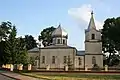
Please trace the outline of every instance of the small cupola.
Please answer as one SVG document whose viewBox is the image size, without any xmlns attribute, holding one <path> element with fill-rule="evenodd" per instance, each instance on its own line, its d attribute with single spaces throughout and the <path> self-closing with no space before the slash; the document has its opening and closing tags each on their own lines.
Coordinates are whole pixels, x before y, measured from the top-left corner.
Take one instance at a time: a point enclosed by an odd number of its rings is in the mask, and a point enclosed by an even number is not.
<svg viewBox="0 0 120 80">
<path fill-rule="evenodd" d="M 57 36 L 62 37 L 60 36 L 64 37 L 67 37 L 68 35 L 66 31 L 62 28 L 60 24 L 59 24 L 58 28 L 55 29 L 55 31 L 53 31 L 52 36 L 53 37 Z"/>
<path fill-rule="evenodd" d="M 62 28 L 60 24 L 59 25 L 53 32 L 52 35 L 53 44 L 56 45 L 67 45 L 67 41 L 68 35 L 66 31 Z"/>
</svg>

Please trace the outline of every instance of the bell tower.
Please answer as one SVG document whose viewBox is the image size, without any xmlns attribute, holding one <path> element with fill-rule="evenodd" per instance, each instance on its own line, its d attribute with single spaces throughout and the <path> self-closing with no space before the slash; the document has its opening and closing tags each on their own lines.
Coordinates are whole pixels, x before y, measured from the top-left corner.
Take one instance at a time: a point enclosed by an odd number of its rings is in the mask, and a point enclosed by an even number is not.
<svg viewBox="0 0 120 80">
<path fill-rule="evenodd" d="M 103 58 L 102 49 L 101 34 L 100 30 L 97 30 L 95 24 L 93 15 L 93 11 L 92 10 L 91 15 L 90 21 L 88 27 L 85 31 L 85 67 L 88 66 L 90 68 L 92 68 L 96 63 L 99 67 L 103 67 Z"/>
</svg>

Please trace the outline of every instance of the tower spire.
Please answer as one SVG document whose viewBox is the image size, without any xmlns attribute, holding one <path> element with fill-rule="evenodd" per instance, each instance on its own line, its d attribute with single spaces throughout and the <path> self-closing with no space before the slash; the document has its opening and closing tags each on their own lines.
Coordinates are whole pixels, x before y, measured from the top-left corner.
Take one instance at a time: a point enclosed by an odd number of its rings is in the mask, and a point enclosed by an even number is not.
<svg viewBox="0 0 120 80">
<path fill-rule="evenodd" d="M 91 29 L 96 29 L 96 28 L 93 15 L 93 10 L 91 13 L 90 23 L 89 21 L 88 31 Z"/>
<path fill-rule="evenodd" d="M 58 27 L 61 27 L 61 24 L 60 21 Z"/>
</svg>

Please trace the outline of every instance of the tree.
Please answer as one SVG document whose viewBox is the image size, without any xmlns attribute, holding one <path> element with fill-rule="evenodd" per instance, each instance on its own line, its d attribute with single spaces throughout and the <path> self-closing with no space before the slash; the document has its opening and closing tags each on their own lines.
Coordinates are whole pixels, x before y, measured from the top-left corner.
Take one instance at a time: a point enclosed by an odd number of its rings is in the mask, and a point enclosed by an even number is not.
<svg viewBox="0 0 120 80">
<path fill-rule="evenodd" d="M 21 38 L 17 38 L 17 41 L 18 43 L 16 48 L 18 52 L 17 53 L 17 62 L 16 63 L 20 64 L 20 63 L 24 64 L 28 64 L 28 55 L 26 47 L 26 44 L 24 43 L 24 39 L 20 37 Z"/>
<path fill-rule="evenodd" d="M 35 47 L 37 47 L 37 45 L 36 41 L 32 35 L 25 35 L 25 36 L 24 40 L 25 38 L 26 49 L 29 50 Z"/>
<path fill-rule="evenodd" d="M 26 64 L 27 60 L 27 53 L 25 45 L 23 42 L 24 42 L 22 38 L 16 38 L 16 36 L 17 32 L 16 27 L 11 24 L 10 27 L 11 25 L 11 30 L 10 34 L 8 38 L 5 42 L 5 46 L 4 50 L 5 52 L 2 57 L 3 57 L 4 62 L 5 60 L 4 64 L 8 63 L 13 64 L 18 64 L 23 63 L 21 64 Z"/>
<path fill-rule="evenodd" d="M 12 23 L 8 21 L 6 22 L 2 22 L 0 26 L 0 40 L 4 40 L 2 39 L 6 40 L 8 37 L 10 33 L 12 25 L 11 27 L 11 25 Z"/>
<path fill-rule="evenodd" d="M 7 21 L 7 22 L 3 22 L 0 24 L 0 64 L 2 64 L 8 62 L 9 60 L 7 59 L 8 58 L 7 55 L 5 53 L 4 49 L 5 49 L 6 40 L 8 39 L 11 31 L 11 27 L 13 26 L 11 25 L 13 23 Z M 6 55 L 5 57 L 4 55 Z M 6 58 L 7 57 L 7 58 Z M 6 58 L 6 59 L 5 59 Z"/>
<path fill-rule="evenodd" d="M 52 43 L 52 37 L 51 36 L 52 32 L 57 28 L 54 28 L 53 26 L 48 28 L 42 30 L 44 31 L 41 31 L 41 32 L 38 39 L 39 39 L 40 42 L 42 39 L 42 44 L 45 46 L 43 47 L 47 46 L 51 45 L 49 44 Z"/>
<path fill-rule="evenodd" d="M 9 63 L 12 64 L 18 64 L 22 63 L 23 64 L 27 64 L 28 60 L 26 59 L 28 59 L 28 55 L 25 42 L 25 39 L 21 38 L 22 37 L 16 38 L 17 32 L 17 30 L 15 26 L 10 22 L 2 22 L 0 26 L 0 65 Z"/>
<path fill-rule="evenodd" d="M 118 65 L 120 60 L 120 56 L 116 54 L 116 56 L 114 53 L 111 57 L 113 58 L 110 60 L 111 65 L 110 63 L 110 66 L 113 66 Z"/>
<path fill-rule="evenodd" d="M 4 49 L 5 47 L 5 41 L 1 41 L 0 44 L 0 65 L 1 65 L 7 62 L 8 60 L 3 57 L 3 55 L 5 55 Z"/>
<path fill-rule="evenodd" d="M 35 62 L 35 58 L 34 57 L 30 57 L 29 59 L 29 63 L 33 65 L 36 65 L 34 64 Z"/>
<path fill-rule="evenodd" d="M 119 28 L 120 24 L 120 17 L 116 18 L 117 19 L 113 18 L 109 18 L 105 20 L 107 21 L 105 21 L 104 24 L 102 31 L 102 44 L 103 42 L 102 48 L 104 53 L 109 53 L 109 56 L 107 60 L 107 62 L 110 66 L 110 60 L 112 59 L 112 55 L 116 54 L 115 53 L 120 51 L 120 46 L 119 48 L 120 44 L 120 35 L 119 37 L 120 33 L 120 26 Z"/>
<path fill-rule="evenodd" d="M 7 58 L 4 58 L 8 60 L 8 64 L 9 63 L 15 64 L 17 60 L 16 61 L 17 55 L 17 50 L 16 49 L 17 45 L 17 41 L 15 37 L 16 37 L 16 32 L 17 34 L 16 29 L 14 25 L 9 36 L 9 38 L 10 39 L 6 40 L 5 49 L 5 53 L 7 53 L 3 56 Z"/>
</svg>

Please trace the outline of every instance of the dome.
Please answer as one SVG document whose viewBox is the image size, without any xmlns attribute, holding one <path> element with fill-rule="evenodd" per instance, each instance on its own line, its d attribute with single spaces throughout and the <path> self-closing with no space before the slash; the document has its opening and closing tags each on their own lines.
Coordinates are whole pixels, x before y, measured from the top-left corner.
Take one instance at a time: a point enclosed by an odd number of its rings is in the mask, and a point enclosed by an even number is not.
<svg viewBox="0 0 120 80">
<path fill-rule="evenodd" d="M 66 31 L 60 26 L 62 25 L 59 25 L 58 28 L 55 29 L 52 34 L 52 37 L 57 36 L 62 36 L 67 37 L 68 35 Z"/>
</svg>

